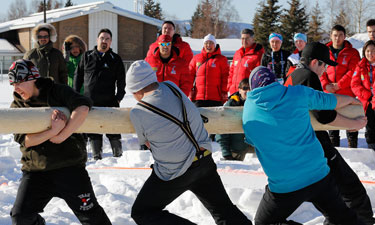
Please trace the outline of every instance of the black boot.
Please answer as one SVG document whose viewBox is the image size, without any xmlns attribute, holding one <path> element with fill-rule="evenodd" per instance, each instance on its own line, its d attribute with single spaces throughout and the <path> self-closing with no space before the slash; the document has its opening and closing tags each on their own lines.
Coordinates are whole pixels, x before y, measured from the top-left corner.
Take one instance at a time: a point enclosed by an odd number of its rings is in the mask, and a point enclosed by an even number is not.
<svg viewBox="0 0 375 225">
<path fill-rule="evenodd" d="M 358 142 L 358 138 L 349 138 L 348 141 L 348 147 L 351 148 L 357 148 Z"/>
<path fill-rule="evenodd" d="M 112 149 L 113 155 L 115 157 L 121 157 L 122 155 L 122 145 L 120 140 L 116 139 L 114 140 L 110 140 L 110 144 Z"/>
<path fill-rule="evenodd" d="M 102 159 L 102 140 L 90 140 L 90 144 L 92 152 L 92 155 L 95 160 L 99 160 Z"/>
<path fill-rule="evenodd" d="M 347 132 L 348 146 L 350 148 L 357 148 L 358 142 L 358 132 Z"/>
<path fill-rule="evenodd" d="M 340 147 L 340 137 L 335 137 L 337 136 L 334 137 L 330 136 L 330 138 L 332 145 L 336 147 Z"/>
</svg>

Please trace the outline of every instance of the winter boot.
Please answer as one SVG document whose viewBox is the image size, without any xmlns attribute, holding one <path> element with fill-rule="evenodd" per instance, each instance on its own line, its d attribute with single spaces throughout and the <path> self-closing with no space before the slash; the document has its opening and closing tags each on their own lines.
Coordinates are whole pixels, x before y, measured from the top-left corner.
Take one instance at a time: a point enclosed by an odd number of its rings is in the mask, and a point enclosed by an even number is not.
<svg viewBox="0 0 375 225">
<path fill-rule="evenodd" d="M 120 140 L 116 139 L 114 140 L 110 140 L 110 144 L 112 149 L 113 155 L 115 157 L 121 157 L 122 155 L 122 145 Z"/>
<path fill-rule="evenodd" d="M 358 138 L 356 137 L 351 137 L 353 138 L 348 138 L 348 147 L 351 148 L 357 148 L 358 142 Z"/>
<path fill-rule="evenodd" d="M 339 137 L 334 136 L 330 136 L 330 138 L 332 145 L 336 147 L 340 147 L 340 137 L 338 136 Z"/>
<path fill-rule="evenodd" d="M 92 155 L 95 160 L 99 160 L 102 159 L 102 140 L 91 140 L 89 141 L 90 143 L 91 148 L 92 152 Z"/>
</svg>

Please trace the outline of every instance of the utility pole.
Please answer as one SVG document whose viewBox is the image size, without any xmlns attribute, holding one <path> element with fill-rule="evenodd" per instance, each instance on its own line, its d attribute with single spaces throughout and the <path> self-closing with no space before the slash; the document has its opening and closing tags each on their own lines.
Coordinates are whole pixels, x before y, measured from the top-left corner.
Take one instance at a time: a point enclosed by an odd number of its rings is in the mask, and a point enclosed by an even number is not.
<svg viewBox="0 0 375 225">
<path fill-rule="evenodd" d="M 43 10 L 44 8 L 43 12 L 44 10 L 44 23 L 46 23 L 46 0 L 44 0 L 44 5 Z"/>
</svg>

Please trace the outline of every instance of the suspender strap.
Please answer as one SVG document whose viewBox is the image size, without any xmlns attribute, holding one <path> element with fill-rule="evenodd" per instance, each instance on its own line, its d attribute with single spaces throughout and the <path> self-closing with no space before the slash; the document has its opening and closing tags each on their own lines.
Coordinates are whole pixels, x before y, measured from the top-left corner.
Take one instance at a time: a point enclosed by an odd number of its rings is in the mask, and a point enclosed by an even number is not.
<svg viewBox="0 0 375 225">
<path fill-rule="evenodd" d="M 167 83 L 163 83 L 168 86 L 171 90 L 181 101 L 182 106 L 183 122 L 182 122 L 178 119 L 172 115 L 148 103 L 143 101 L 140 101 L 136 104 L 143 107 L 171 121 L 180 127 L 195 147 L 196 149 L 196 155 L 200 157 L 204 157 L 201 153 L 200 148 L 191 130 L 187 116 L 185 105 L 184 105 L 181 93 L 175 88 L 171 85 Z"/>
</svg>

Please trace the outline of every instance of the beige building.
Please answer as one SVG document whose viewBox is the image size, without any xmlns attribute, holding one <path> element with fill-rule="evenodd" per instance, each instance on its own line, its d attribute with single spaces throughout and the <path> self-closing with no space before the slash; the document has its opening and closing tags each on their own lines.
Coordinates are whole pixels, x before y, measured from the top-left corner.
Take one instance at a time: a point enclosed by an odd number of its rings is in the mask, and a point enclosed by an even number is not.
<svg viewBox="0 0 375 225">
<path fill-rule="evenodd" d="M 57 33 L 57 40 L 54 44 L 54 47 L 60 49 L 66 36 L 73 34 L 80 36 L 88 44 L 88 48 L 91 49 L 96 45 L 96 40 L 99 30 L 103 28 L 109 28 L 113 33 L 112 47 L 113 51 L 119 54 L 124 61 L 132 61 L 145 58 L 149 45 L 156 40 L 158 29 L 162 26 L 162 21 L 137 13 L 117 7 L 111 3 L 105 1 L 85 4 L 47 11 L 47 22 L 55 26 Z M 43 23 L 44 17 L 43 12 L 33 14 L 27 17 L 5 22 L 0 24 L 0 38 L 4 39 L 14 46 L 19 52 L 13 56 L 8 54 L 7 57 L 12 59 L 34 47 L 33 44 L 31 30 L 38 24 Z M 9 68 L 2 61 L 3 68 Z M 0 53 L 3 48 L 0 44 Z"/>
</svg>

